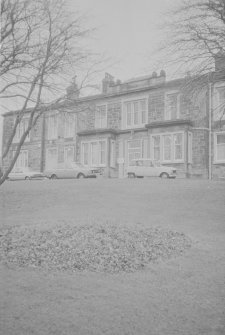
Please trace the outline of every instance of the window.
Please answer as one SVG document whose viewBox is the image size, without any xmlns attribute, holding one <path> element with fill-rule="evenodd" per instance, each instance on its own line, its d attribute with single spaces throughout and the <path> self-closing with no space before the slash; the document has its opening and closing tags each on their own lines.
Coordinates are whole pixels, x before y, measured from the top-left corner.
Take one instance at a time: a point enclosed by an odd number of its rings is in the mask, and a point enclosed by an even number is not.
<svg viewBox="0 0 225 335">
<path fill-rule="evenodd" d="M 19 155 L 14 166 L 13 170 L 16 170 L 18 168 L 28 168 L 28 151 L 26 150 L 21 150 Z M 15 154 L 15 150 L 13 153 L 13 157 Z"/>
<path fill-rule="evenodd" d="M 215 134 L 215 162 L 225 162 L 225 132 L 223 132 Z"/>
<path fill-rule="evenodd" d="M 217 120 L 225 119 L 225 86 L 218 86 L 220 87 L 215 87 L 214 99 L 213 103 L 214 111 L 214 119 Z"/>
<path fill-rule="evenodd" d="M 139 100 L 126 102 L 124 102 L 124 115 L 123 113 L 124 121 L 124 128 L 139 127 L 140 127 L 146 124 L 147 120 L 147 99 L 143 99 Z"/>
<path fill-rule="evenodd" d="M 95 114 L 95 128 L 107 128 L 107 114 L 106 107 L 105 105 L 103 106 L 98 106 L 96 111 Z"/>
<path fill-rule="evenodd" d="M 56 148 L 47 148 L 46 153 L 46 170 L 50 169 L 54 169 L 57 168 L 58 164 L 58 149 Z"/>
<path fill-rule="evenodd" d="M 81 130 L 85 130 L 86 128 L 87 121 L 86 112 L 80 112 L 78 115 L 78 129 Z"/>
<path fill-rule="evenodd" d="M 131 140 L 133 141 L 128 141 L 128 165 L 132 165 L 133 164 L 135 159 L 138 159 L 142 157 L 142 140 Z"/>
<path fill-rule="evenodd" d="M 179 133 L 180 134 L 176 134 L 172 135 L 174 136 L 174 159 L 175 161 L 180 160 L 182 160 L 183 156 L 183 134 Z"/>
<path fill-rule="evenodd" d="M 64 135 L 66 138 L 70 137 L 74 137 L 75 133 L 75 115 L 70 113 L 66 113 L 65 116 L 64 131 Z"/>
<path fill-rule="evenodd" d="M 58 135 L 58 116 L 56 115 L 52 115 L 47 117 L 47 138 L 50 139 L 56 139 Z"/>
<path fill-rule="evenodd" d="M 158 135 L 154 136 L 152 136 L 153 146 L 153 159 L 156 160 L 160 160 L 160 136 Z"/>
<path fill-rule="evenodd" d="M 184 158 L 184 134 L 182 133 L 171 133 L 167 134 L 151 135 L 152 159 L 154 160 L 166 162 L 182 162 Z"/>
<path fill-rule="evenodd" d="M 24 119 L 23 118 L 17 126 L 16 132 L 13 140 L 14 143 L 18 143 L 20 140 L 22 136 L 27 129 L 28 127 L 29 119 L 27 118 Z M 29 141 L 30 139 L 30 135 L 29 132 L 25 140 L 25 141 Z"/>
<path fill-rule="evenodd" d="M 176 91 L 176 93 L 167 93 L 166 95 L 165 112 L 165 120 L 171 120 L 179 118 L 179 95 Z"/>
<path fill-rule="evenodd" d="M 171 141 L 172 135 L 163 135 L 163 160 L 166 161 L 171 161 L 172 155 L 172 139 Z"/>
<path fill-rule="evenodd" d="M 105 165 L 106 163 L 106 142 L 104 141 L 99 141 L 99 143 L 100 149 L 99 147 L 100 153 L 100 165 Z"/>
<path fill-rule="evenodd" d="M 106 164 L 107 150 L 107 144 L 106 140 L 101 140 L 99 141 L 95 141 L 85 142 L 81 143 L 81 163 L 87 166 L 105 166 Z"/>
<path fill-rule="evenodd" d="M 91 165 L 94 166 L 98 165 L 98 142 L 92 142 L 91 145 Z"/>
</svg>

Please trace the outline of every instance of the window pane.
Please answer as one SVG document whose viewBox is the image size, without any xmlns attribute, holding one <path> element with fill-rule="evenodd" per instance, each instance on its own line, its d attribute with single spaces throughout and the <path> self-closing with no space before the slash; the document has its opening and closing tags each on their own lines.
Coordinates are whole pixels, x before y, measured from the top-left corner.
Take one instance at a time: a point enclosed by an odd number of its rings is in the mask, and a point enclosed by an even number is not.
<svg viewBox="0 0 225 335">
<path fill-rule="evenodd" d="M 171 135 L 165 135 L 163 138 L 163 145 L 164 143 L 163 151 L 164 155 L 163 159 L 169 161 L 171 160 Z"/>
<path fill-rule="evenodd" d="M 160 160 L 160 137 L 158 134 L 157 136 L 153 136 L 152 138 L 153 142 L 153 159 L 156 160 Z"/>
<path fill-rule="evenodd" d="M 217 159 L 220 160 L 225 160 L 225 144 L 221 144 L 217 146 Z"/>
<path fill-rule="evenodd" d="M 105 164 L 106 162 L 106 143 L 105 141 L 101 141 L 99 142 L 100 150 L 100 164 Z"/>
<path fill-rule="evenodd" d="M 221 134 L 217 135 L 217 144 L 224 144 L 225 142 L 225 134 Z"/>
<path fill-rule="evenodd" d="M 177 160 L 181 160 L 183 157 L 183 134 L 174 134 L 174 159 Z"/>
<path fill-rule="evenodd" d="M 91 142 L 91 161 L 93 165 L 98 165 L 98 144 L 97 142 L 93 142 L 92 144 Z"/>
</svg>

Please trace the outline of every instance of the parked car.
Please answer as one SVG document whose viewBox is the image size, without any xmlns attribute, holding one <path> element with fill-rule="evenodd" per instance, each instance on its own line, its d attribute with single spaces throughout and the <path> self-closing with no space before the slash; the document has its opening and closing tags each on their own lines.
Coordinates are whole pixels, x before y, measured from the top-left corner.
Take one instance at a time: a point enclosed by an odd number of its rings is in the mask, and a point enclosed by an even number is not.
<svg viewBox="0 0 225 335">
<path fill-rule="evenodd" d="M 46 170 L 45 172 L 45 176 L 51 179 L 68 178 L 79 178 L 77 179 L 84 178 L 96 178 L 98 174 L 99 175 L 101 174 L 101 170 L 97 168 L 93 168 L 91 169 L 82 165 L 83 164 L 77 163 L 71 163 L 71 165 L 67 167 L 62 168 L 58 168 L 50 170 Z"/>
<path fill-rule="evenodd" d="M 140 177 L 152 177 L 171 178 L 176 178 L 176 169 L 172 167 L 161 165 L 160 162 L 151 160 L 149 159 L 138 159 L 132 161 L 132 165 L 127 167 L 127 175 L 129 178 Z"/>
<path fill-rule="evenodd" d="M 37 180 L 44 179 L 45 177 L 43 173 L 36 171 L 32 171 L 31 169 L 27 168 L 23 169 L 19 168 L 15 168 L 8 176 L 7 179 L 10 180 L 32 180 L 36 179 Z"/>
</svg>

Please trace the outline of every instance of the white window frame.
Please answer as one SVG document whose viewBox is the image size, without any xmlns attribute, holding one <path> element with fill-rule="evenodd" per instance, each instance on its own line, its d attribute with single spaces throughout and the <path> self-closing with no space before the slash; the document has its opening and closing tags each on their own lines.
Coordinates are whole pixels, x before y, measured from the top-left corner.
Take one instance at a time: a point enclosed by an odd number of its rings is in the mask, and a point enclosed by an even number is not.
<svg viewBox="0 0 225 335">
<path fill-rule="evenodd" d="M 181 95 L 179 91 L 176 90 L 173 90 L 165 92 L 165 102 L 164 119 L 167 120 L 172 120 L 179 119 L 180 117 L 180 100 Z M 175 94 L 177 95 L 177 114 L 175 119 L 172 119 L 171 113 L 171 109 L 169 109 L 168 102 L 168 96 Z"/>
<path fill-rule="evenodd" d="M 225 84 L 223 83 L 218 83 L 214 85 L 213 96 L 213 119 L 214 121 L 223 120 L 225 119 L 225 112 L 221 119 L 220 115 L 220 108 L 222 109 L 222 107 L 225 109 L 225 100 L 224 102 L 224 106 L 220 107 L 221 102 L 220 103 L 219 93 L 218 89 L 224 88 L 225 91 Z"/>
<path fill-rule="evenodd" d="M 217 145 L 218 147 L 217 140 L 217 136 L 220 135 L 225 135 L 225 131 L 222 131 L 214 133 L 214 154 L 215 152 L 214 157 L 214 163 L 225 163 L 225 159 L 218 159 L 217 156 L 218 152 L 217 151 Z"/>
<path fill-rule="evenodd" d="M 96 106 L 95 115 L 95 128 L 100 129 L 102 129 L 107 128 L 108 116 L 107 105 L 105 104 L 101 104 L 103 105 L 98 105 Z M 105 115 L 105 117 L 104 118 L 100 117 L 98 117 L 97 113 L 102 113 L 104 111 Z M 103 110 L 100 109 L 103 108 L 105 109 Z"/>
<path fill-rule="evenodd" d="M 64 117 L 65 117 L 64 128 L 64 137 L 67 138 L 73 138 L 75 135 L 75 114 L 73 113 L 66 113 Z M 68 116 L 68 120 L 67 118 Z M 71 117 L 71 121 L 70 119 Z"/>
<path fill-rule="evenodd" d="M 128 99 L 124 99 L 122 102 L 122 129 L 131 129 L 144 127 L 148 122 L 148 96 L 144 95 L 144 96 L 135 97 Z M 142 114 L 141 101 L 145 101 L 145 109 L 146 107 L 145 114 L 145 122 L 142 122 Z M 138 121 L 136 124 L 134 121 L 134 107 L 137 102 L 138 104 L 138 112 L 137 110 L 138 117 Z M 130 104 L 130 112 L 131 124 L 128 124 L 127 121 L 127 115 L 128 113 L 126 105 Z"/>
<path fill-rule="evenodd" d="M 184 153 L 185 147 L 184 132 L 182 131 L 178 131 L 176 132 L 169 132 L 152 134 L 150 138 L 151 144 L 151 159 L 155 159 L 153 155 L 154 155 L 153 138 L 155 136 L 160 136 L 160 161 L 163 163 L 184 163 L 184 159 L 185 155 Z M 164 157 L 164 153 L 163 136 L 165 136 L 166 135 L 170 135 L 171 137 L 171 150 L 172 152 L 171 156 L 171 160 L 165 160 Z M 182 158 L 180 159 L 175 159 L 175 152 L 174 135 L 178 135 L 176 134 L 182 134 Z"/>
<path fill-rule="evenodd" d="M 21 150 L 13 168 L 13 172 L 14 171 L 18 169 L 28 168 L 29 164 L 28 165 L 29 154 L 28 150 Z M 19 164 L 21 159 L 21 156 L 24 155 L 25 153 L 27 157 L 25 159 L 27 163 L 26 165 L 21 165 Z M 16 151 L 13 151 L 13 156 L 15 155 Z"/>
<path fill-rule="evenodd" d="M 57 139 L 58 135 L 58 127 L 59 125 L 58 114 L 54 113 L 55 114 L 50 114 L 46 117 L 47 119 L 47 138 L 48 140 L 52 140 Z M 56 118 L 56 127 L 54 128 L 54 132 L 53 132 L 52 128 L 50 132 L 49 121 L 52 118 Z"/>
<path fill-rule="evenodd" d="M 100 139 L 98 140 L 82 141 L 81 144 L 81 163 L 85 166 L 96 167 L 106 167 L 107 165 L 107 139 Z M 98 155 L 97 160 L 98 160 L 97 164 L 93 164 L 92 155 L 92 148 L 91 150 L 92 143 L 97 143 L 98 147 Z M 100 142 L 104 142 L 105 144 L 105 163 L 101 163 L 101 161 Z M 88 164 L 85 164 L 84 159 L 84 146 L 85 144 L 88 145 Z"/>
<path fill-rule="evenodd" d="M 13 139 L 13 143 L 19 143 L 20 140 L 22 136 L 26 130 L 28 126 L 29 122 L 29 118 L 28 117 L 24 117 L 17 126 L 16 131 L 16 132 Z M 29 132 L 25 140 L 25 142 L 29 142 L 30 140 L 30 132 Z M 15 121 L 16 123 L 16 120 Z"/>
</svg>

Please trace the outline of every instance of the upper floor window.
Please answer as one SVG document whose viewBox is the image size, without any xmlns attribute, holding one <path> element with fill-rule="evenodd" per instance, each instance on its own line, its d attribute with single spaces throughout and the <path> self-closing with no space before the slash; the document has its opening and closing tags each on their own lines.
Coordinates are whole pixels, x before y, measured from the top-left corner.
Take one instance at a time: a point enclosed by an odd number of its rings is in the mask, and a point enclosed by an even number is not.
<svg viewBox="0 0 225 335">
<path fill-rule="evenodd" d="M 224 86 L 219 86 L 215 87 L 214 94 L 213 109 L 214 107 L 214 119 L 216 120 L 220 120 L 225 119 L 225 86 L 223 85 Z"/>
<path fill-rule="evenodd" d="M 124 119 L 124 128 L 132 128 L 144 126 L 147 122 L 147 99 L 139 99 L 141 100 L 130 101 L 124 102 L 124 111 L 123 115 Z"/>
<path fill-rule="evenodd" d="M 104 106 L 98 106 L 95 113 L 95 128 L 107 128 L 107 114 L 106 105 L 102 105 Z"/>
<path fill-rule="evenodd" d="M 17 126 L 15 135 L 13 141 L 15 143 L 19 142 L 22 136 L 27 129 L 28 127 L 29 119 L 27 118 L 25 118 L 20 121 L 20 122 Z M 29 132 L 25 140 L 25 141 L 29 141 L 30 139 L 30 134 Z"/>
<path fill-rule="evenodd" d="M 179 93 L 177 92 L 168 92 L 167 94 L 166 92 L 165 105 L 165 120 L 171 120 L 179 118 L 179 102 L 180 98 L 179 97 Z"/>
<path fill-rule="evenodd" d="M 77 118 L 78 126 L 78 130 L 85 130 L 87 126 L 87 116 L 86 112 L 80 112 L 79 114 L 78 112 Z"/>
<path fill-rule="evenodd" d="M 225 161 L 225 132 L 215 133 L 215 162 L 220 162 L 224 163 Z"/>
<path fill-rule="evenodd" d="M 58 135 L 58 115 L 54 114 L 55 115 L 51 115 L 47 117 L 47 139 L 56 139 Z"/>
<path fill-rule="evenodd" d="M 66 113 L 65 116 L 64 131 L 64 135 L 66 138 L 70 137 L 74 137 L 75 133 L 75 115 L 71 113 Z"/>
</svg>

